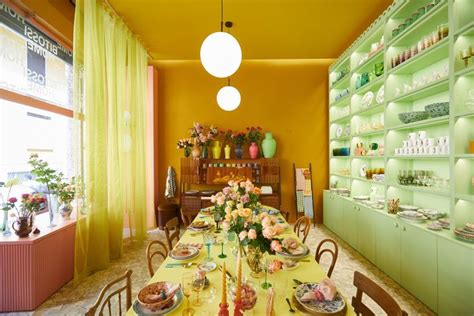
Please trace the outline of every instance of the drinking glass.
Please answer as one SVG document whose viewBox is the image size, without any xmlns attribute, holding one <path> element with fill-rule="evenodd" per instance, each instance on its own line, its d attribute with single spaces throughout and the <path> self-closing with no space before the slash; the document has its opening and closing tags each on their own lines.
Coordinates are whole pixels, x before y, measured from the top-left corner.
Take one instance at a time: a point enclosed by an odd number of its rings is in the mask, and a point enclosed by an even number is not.
<svg viewBox="0 0 474 316">
<path fill-rule="evenodd" d="M 263 282 L 261 286 L 263 289 L 267 289 L 271 287 L 272 287 L 272 285 L 267 279 L 268 272 L 270 261 L 269 263 L 266 255 L 264 255 L 264 275 L 264 284 Z"/>
<path fill-rule="evenodd" d="M 222 217 L 220 212 L 216 212 L 214 215 L 214 220 L 216 223 L 216 231 L 214 232 L 219 233 L 221 232 L 220 226 L 219 228 L 219 224 L 222 220 Z"/>
<path fill-rule="evenodd" d="M 187 272 L 189 273 L 184 273 L 182 276 L 181 282 L 181 286 L 183 294 L 186 296 L 187 300 L 187 307 L 183 310 L 182 314 L 183 316 L 194 315 L 194 309 L 190 308 L 189 305 L 189 298 L 192 293 L 193 287 L 193 278 L 192 273 Z"/>
<path fill-rule="evenodd" d="M 220 238 L 221 250 L 221 254 L 218 255 L 219 258 L 223 259 L 227 257 L 228 256 L 224 254 L 224 244 L 227 243 L 227 238 L 222 238 L 221 240 Z"/>
<path fill-rule="evenodd" d="M 210 256 L 210 248 L 214 240 L 212 233 L 208 232 L 204 232 L 203 235 L 203 242 L 206 247 L 207 251 L 207 256 L 205 259 L 205 261 L 212 261 L 212 259 Z"/>
<path fill-rule="evenodd" d="M 192 281 L 192 289 L 197 293 L 197 297 L 193 304 L 196 306 L 201 306 L 202 303 L 199 296 L 200 292 L 204 289 L 206 276 L 205 272 L 201 271 L 197 271 L 193 274 Z"/>
</svg>

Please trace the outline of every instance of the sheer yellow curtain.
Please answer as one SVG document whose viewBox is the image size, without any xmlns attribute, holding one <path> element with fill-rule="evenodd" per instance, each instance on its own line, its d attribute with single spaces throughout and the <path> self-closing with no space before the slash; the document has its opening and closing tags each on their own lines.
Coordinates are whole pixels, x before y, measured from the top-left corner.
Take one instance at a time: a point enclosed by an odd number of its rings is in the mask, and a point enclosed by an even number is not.
<svg viewBox="0 0 474 316">
<path fill-rule="evenodd" d="M 75 279 L 79 280 L 93 271 L 106 268 L 111 259 L 121 257 L 125 215 L 129 228 L 128 233 L 132 239 L 142 242 L 146 235 L 145 125 L 147 56 L 145 50 L 122 21 L 105 9 L 100 1 L 90 0 L 77 0 L 76 5 L 74 32 L 74 61 L 75 143 L 76 173 L 81 192 L 78 202 L 78 219 L 76 233 L 76 252 Z"/>
</svg>

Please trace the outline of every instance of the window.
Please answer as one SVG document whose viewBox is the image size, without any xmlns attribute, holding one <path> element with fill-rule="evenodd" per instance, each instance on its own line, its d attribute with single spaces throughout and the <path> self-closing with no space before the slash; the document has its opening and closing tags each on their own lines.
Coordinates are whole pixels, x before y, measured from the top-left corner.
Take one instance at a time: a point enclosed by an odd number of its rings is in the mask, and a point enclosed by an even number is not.
<svg viewBox="0 0 474 316">
<path fill-rule="evenodd" d="M 72 88 L 73 84 L 72 63 L 72 52 L 50 37 L 21 15 L 16 9 L 0 2 L 0 91 L 4 97 L 0 100 L 0 204 L 9 193 L 2 185 L 11 179 L 18 178 L 22 183 L 13 187 L 10 196 L 20 197 L 22 193 L 40 192 L 44 190 L 40 184 L 34 181 L 28 161 L 31 154 L 36 153 L 52 167 L 64 173 L 65 177 L 69 178 L 73 177 L 72 132 Z M 2 223 L 2 216 L 0 216 L 0 227 Z"/>
</svg>

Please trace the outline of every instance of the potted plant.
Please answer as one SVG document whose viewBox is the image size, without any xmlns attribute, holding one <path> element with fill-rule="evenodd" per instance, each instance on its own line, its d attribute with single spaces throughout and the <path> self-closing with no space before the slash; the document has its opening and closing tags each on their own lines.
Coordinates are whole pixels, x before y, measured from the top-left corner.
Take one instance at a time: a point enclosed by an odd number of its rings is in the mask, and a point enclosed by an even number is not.
<svg viewBox="0 0 474 316">
<path fill-rule="evenodd" d="M 69 220 L 73 209 L 72 204 L 71 204 L 75 197 L 75 193 L 74 178 L 73 180 L 72 178 L 70 183 L 61 181 L 57 186 L 57 189 L 58 199 L 61 204 L 60 210 L 60 214 L 67 220 Z"/>
<path fill-rule="evenodd" d="M 187 139 L 182 139 L 178 140 L 177 145 L 177 149 L 184 149 L 184 155 L 186 158 L 190 156 L 192 150 L 193 144 L 191 140 L 186 138 Z"/>
<path fill-rule="evenodd" d="M 16 234 L 20 237 L 27 237 L 31 233 L 34 220 L 34 215 L 40 210 L 41 206 L 47 200 L 38 193 L 32 194 L 26 193 L 21 196 L 21 202 L 19 209 L 15 207 L 17 214 L 17 218 L 13 224 L 12 227 Z"/>
<path fill-rule="evenodd" d="M 262 139 L 262 128 L 260 127 L 247 127 L 247 138 L 250 143 L 249 150 L 249 154 L 251 159 L 255 159 L 258 158 L 261 139 Z"/>
<path fill-rule="evenodd" d="M 246 133 L 244 132 L 236 132 L 238 133 L 233 133 L 231 136 L 231 140 L 233 144 L 234 142 L 235 147 L 234 152 L 235 150 L 235 155 L 237 159 L 242 159 L 243 155 L 242 145 L 245 143 L 246 139 Z"/>
</svg>

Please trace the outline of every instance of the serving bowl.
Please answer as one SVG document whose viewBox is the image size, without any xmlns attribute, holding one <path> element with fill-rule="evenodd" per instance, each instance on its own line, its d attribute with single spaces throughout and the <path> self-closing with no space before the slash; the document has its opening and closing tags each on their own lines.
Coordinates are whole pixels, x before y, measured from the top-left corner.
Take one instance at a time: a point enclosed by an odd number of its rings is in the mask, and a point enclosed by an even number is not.
<svg viewBox="0 0 474 316">
<path fill-rule="evenodd" d="M 141 306 L 145 308 L 149 309 L 153 311 L 157 311 L 175 303 L 176 299 L 176 295 L 181 289 L 179 284 L 174 284 L 170 282 L 158 282 L 147 285 L 138 293 L 137 299 Z"/>
<path fill-rule="evenodd" d="M 399 117 L 400 121 L 406 124 L 415 122 L 423 120 L 428 119 L 429 115 L 426 111 L 415 111 L 411 112 L 399 113 Z"/>
<path fill-rule="evenodd" d="M 425 110 L 429 115 L 429 116 L 433 118 L 438 117 L 449 115 L 449 102 L 439 102 L 441 103 L 436 103 L 430 104 L 425 106 Z"/>
</svg>

